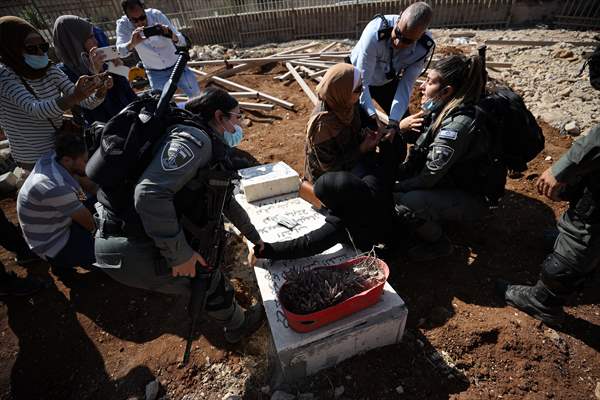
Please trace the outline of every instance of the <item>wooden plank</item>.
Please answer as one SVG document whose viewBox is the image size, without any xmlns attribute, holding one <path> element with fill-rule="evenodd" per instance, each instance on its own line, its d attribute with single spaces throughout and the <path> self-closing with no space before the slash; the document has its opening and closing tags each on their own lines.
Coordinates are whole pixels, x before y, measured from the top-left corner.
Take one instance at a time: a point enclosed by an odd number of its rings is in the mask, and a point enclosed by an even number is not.
<svg viewBox="0 0 600 400">
<path fill-rule="evenodd" d="M 347 54 L 324 54 L 319 56 L 320 59 L 323 60 L 331 60 L 341 62 L 343 62 L 344 59 L 350 55 L 350 53 L 345 53 Z"/>
<path fill-rule="evenodd" d="M 253 98 L 258 99 L 259 97 L 258 92 L 254 91 L 250 91 L 252 92 L 229 92 L 230 95 L 236 98 Z"/>
<path fill-rule="evenodd" d="M 294 110 L 294 104 L 270 95 L 266 93 L 252 89 L 243 85 L 234 82 L 226 79 L 214 76 L 212 80 L 223 85 L 224 86 L 236 89 L 237 90 L 245 92 L 251 92 L 256 91 L 259 97 L 279 105 L 287 109 Z M 202 76 L 209 75 L 202 71 L 193 68 L 189 68 L 196 74 Z"/>
<path fill-rule="evenodd" d="M 449 37 L 454 38 L 458 38 L 463 37 L 472 38 L 476 36 L 476 34 L 472 32 L 458 32 L 456 33 L 452 33 L 448 34 Z"/>
<path fill-rule="evenodd" d="M 281 81 L 288 80 L 292 78 L 292 73 L 289 71 L 284 74 L 279 76 L 274 77 L 274 79 L 277 79 Z M 299 68 L 299 66 L 293 68 L 295 68 L 295 69 Z"/>
<path fill-rule="evenodd" d="M 256 62 L 258 63 L 246 64 L 240 64 L 229 70 L 223 72 L 215 75 L 224 78 L 234 75 L 238 73 L 264 64 Z M 288 54 L 295 53 L 308 49 L 317 45 L 319 42 L 314 42 L 300 46 L 281 52 L 275 54 L 266 58 L 268 59 L 275 56 L 284 56 Z M 272 61 L 265 61 L 265 64 L 268 63 Z"/>
<path fill-rule="evenodd" d="M 282 61 L 287 61 L 294 60 L 300 58 L 308 58 L 311 56 L 304 56 L 294 55 L 292 56 L 263 57 L 257 58 L 231 59 L 225 60 L 226 59 L 214 60 L 191 61 L 186 64 L 190 66 L 194 67 L 210 65 L 233 64 L 257 63 L 256 62 L 262 63 L 266 63 Z"/>
<path fill-rule="evenodd" d="M 327 52 L 328 50 L 332 48 L 336 45 L 337 45 L 337 41 L 336 43 L 335 41 L 331 43 L 323 48 L 320 52 L 321 53 Z"/>
<path fill-rule="evenodd" d="M 332 66 L 332 65 L 323 64 L 323 63 L 303 61 L 296 60 L 292 60 L 288 62 L 292 64 L 292 65 L 296 65 L 301 66 L 316 68 L 328 68 Z"/>
<path fill-rule="evenodd" d="M 303 72 L 308 76 L 310 77 L 311 74 L 315 73 L 315 71 L 309 68 L 304 66 L 300 66 L 299 69 L 299 70 Z"/>
<path fill-rule="evenodd" d="M 302 78 L 291 63 L 286 63 L 286 66 L 307 96 L 308 96 L 312 103 L 315 105 L 319 102 L 318 98 L 311 89 Z"/>
<path fill-rule="evenodd" d="M 311 74 L 309 74 L 309 77 L 312 78 L 324 75 L 327 72 L 328 68 L 327 69 L 319 70 L 321 71 L 316 71 Z"/>
<path fill-rule="evenodd" d="M 538 41 L 516 40 L 486 40 L 485 43 L 487 45 L 512 46 L 550 46 L 562 42 L 554 41 Z M 586 46 L 595 47 L 597 44 L 597 42 L 591 41 L 569 41 L 565 42 L 574 46 L 583 47 L 588 47 Z"/>
<path fill-rule="evenodd" d="M 239 104 L 240 108 L 248 110 L 273 110 L 274 106 L 273 104 L 257 103 L 239 102 Z"/>
</svg>

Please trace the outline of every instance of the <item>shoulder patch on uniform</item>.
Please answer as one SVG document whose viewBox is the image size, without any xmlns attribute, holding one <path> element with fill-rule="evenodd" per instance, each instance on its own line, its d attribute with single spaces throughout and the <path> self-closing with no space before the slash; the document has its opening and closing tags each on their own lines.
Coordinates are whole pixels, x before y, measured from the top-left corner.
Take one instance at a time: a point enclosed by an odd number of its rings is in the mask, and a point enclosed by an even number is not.
<svg viewBox="0 0 600 400">
<path fill-rule="evenodd" d="M 177 141 L 171 141 L 164 146 L 161 156 L 161 165 L 163 169 L 168 172 L 170 171 L 174 171 L 183 167 L 193 160 L 195 156 L 191 149 L 184 143 Z"/>
<path fill-rule="evenodd" d="M 443 169 L 448 163 L 451 159 L 454 153 L 454 149 L 448 146 L 444 145 L 433 145 L 430 151 L 427 163 L 426 162 L 426 167 L 432 171 L 437 171 Z"/>
<path fill-rule="evenodd" d="M 439 133 L 438 136 L 439 138 L 452 140 L 456 140 L 458 133 L 457 131 L 453 130 L 442 129 Z"/>
</svg>

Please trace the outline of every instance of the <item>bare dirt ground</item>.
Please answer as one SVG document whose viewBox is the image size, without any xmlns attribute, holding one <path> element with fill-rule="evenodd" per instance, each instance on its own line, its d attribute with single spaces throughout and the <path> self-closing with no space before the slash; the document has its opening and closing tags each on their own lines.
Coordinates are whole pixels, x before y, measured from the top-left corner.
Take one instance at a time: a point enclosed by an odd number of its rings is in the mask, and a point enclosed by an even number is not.
<svg viewBox="0 0 600 400">
<path fill-rule="evenodd" d="M 390 282 L 406 302 L 410 313 L 404 341 L 354 358 L 323 372 L 285 391 L 308 398 L 337 399 L 592 399 L 600 377 L 600 295 L 598 279 L 591 279 L 583 293 L 570 300 L 567 310 L 571 318 L 565 331 L 554 331 L 524 314 L 502 304 L 494 295 L 494 280 L 499 277 L 522 283 L 534 283 L 546 251 L 543 244 L 544 230 L 550 228 L 567 205 L 549 202 L 535 193 L 534 181 L 545 169 L 565 151 L 573 141 L 542 122 L 547 142 L 545 150 L 534 160 L 523 178 L 509 180 L 506 196 L 492 215 L 476 226 L 448 227 L 456 249 L 452 256 L 434 263 L 412 264 L 400 255 L 386 259 L 391 269 Z M 0 298 L 0 399 L 143 399 L 145 385 L 156 378 L 161 385 L 159 397 L 178 400 L 221 399 L 228 393 L 239 394 L 245 399 L 270 399 L 268 350 L 269 330 L 265 325 L 254 338 L 238 346 L 227 346 L 215 328 L 204 324 L 197 334 L 189 367 L 178 369 L 189 324 L 185 300 L 120 286 L 98 271 L 51 272 L 44 262 L 29 269 L 29 273 L 47 282 L 47 288 L 31 298 Z M 285 69 L 277 67 L 241 74 L 232 80 L 293 102 L 297 111 L 247 112 L 250 123 L 240 148 L 252 154 L 261 163 L 282 160 L 301 172 L 303 161 L 304 128 L 313 107 L 296 83 L 285 85 L 272 79 Z M 256 298 L 257 290 L 250 267 L 244 262 L 247 252 L 240 238 L 233 238 L 225 269 L 232 277 L 243 305 Z M 10 269 L 24 275 L 26 270 L 15 265 L 9 253 L 1 252 L 0 258 Z M 15 221 L 13 197 L 0 202 L 7 215 Z"/>
</svg>

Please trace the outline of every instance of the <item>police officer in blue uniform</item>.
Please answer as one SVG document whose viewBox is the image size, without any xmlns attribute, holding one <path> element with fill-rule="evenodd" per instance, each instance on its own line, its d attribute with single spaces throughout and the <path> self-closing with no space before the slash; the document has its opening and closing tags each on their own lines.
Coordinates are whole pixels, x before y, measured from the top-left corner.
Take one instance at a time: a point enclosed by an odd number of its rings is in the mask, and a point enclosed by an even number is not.
<svg viewBox="0 0 600 400">
<path fill-rule="evenodd" d="M 358 42 L 352 51 L 350 61 L 362 72 L 363 86 L 360 104 L 369 116 L 381 126 L 376 117 L 376 110 L 372 100 L 375 100 L 389 116 L 388 134 L 393 135 L 399 130 L 399 122 L 407 112 L 411 93 L 416 80 L 423 70 L 429 60 L 428 56 L 433 51 L 434 42 L 430 34 L 425 32 L 432 19 L 432 9 L 426 2 L 418 2 L 411 5 L 403 11 L 401 15 L 377 15 L 365 28 Z"/>
</svg>

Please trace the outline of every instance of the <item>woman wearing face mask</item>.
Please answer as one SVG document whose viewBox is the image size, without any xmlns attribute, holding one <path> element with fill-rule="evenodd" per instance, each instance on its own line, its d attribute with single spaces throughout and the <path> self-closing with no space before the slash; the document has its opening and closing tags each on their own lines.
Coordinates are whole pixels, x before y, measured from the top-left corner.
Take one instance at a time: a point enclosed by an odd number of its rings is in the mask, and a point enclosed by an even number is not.
<svg viewBox="0 0 600 400">
<path fill-rule="evenodd" d="M 106 68 L 103 56 L 97 52 L 98 43 L 94 34 L 94 28 L 92 24 L 82 18 L 72 15 L 65 15 L 60 17 L 55 21 L 53 33 L 53 43 L 56 50 L 57 57 L 63 62 L 59 67 L 69 78 L 72 82 L 76 82 L 79 77 L 85 75 L 90 75 L 104 72 Z M 128 81 L 125 77 L 117 75 L 111 73 L 108 90 L 105 100 L 100 106 L 92 110 L 82 110 L 85 120 L 89 125 L 95 121 L 106 122 L 137 98 Z"/>
<path fill-rule="evenodd" d="M 452 254 L 452 245 L 439 226 L 439 221 L 468 222 L 479 219 L 487 213 L 491 199 L 486 197 L 486 182 L 492 168 L 504 168 L 491 165 L 491 146 L 489 136 L 474 128 L 476 114 L 475 106 L 484 90 L 483 65 L 478 56 L 467 57 L 460 55 L 454 55 L 439 61 L 428 73 L 426 81 L 420 87 L 422 94 L 422 108 L 428 116 L 429 125 L 417 140 L 406 161 L 401 167 L 401 179 L 395 186 L 396 214 L 415 233 L 420 243 L 409 249 L 408 254 L 414 261 L 425 261 Z M 506 171 L 495 171 L 501 176 Z"/>
<path fill-rule="evenodd" d="M 23 19 L 12 16 L 0 17 L 0 123 L 9 141 L 11 153 L 17 164 L 27 170 L 31 170 L 40 156 L 53 149 L 56 130 L 61 127 L 63 113 L 77 105 L 91 109 L 101 104 L 106 93 L 106 87 L 89 76 L 83 76 L 74 84 L 55 66 L 49 61 L 47 53 L 50 46 L 35 28 Z"/>
<path fill-rule="evenodd" d="M 251 166 L 251 161 L 246 159 L 242 156 L 238 155 L 234 148 L 240 143 L 243 137 L 243 132 L 241 125 L 243 115 L 237 100 L 226 92 L 220 89 L 209 87 L 199 96 L 187 102 L 184 109 L 192 112 L 197 115 L 202 124 L 215 134 L 214 136 L 222 143 L 226 144 L 227 157 L 231 163 L 231 168 L 235 170 Z"/>
</svg>

